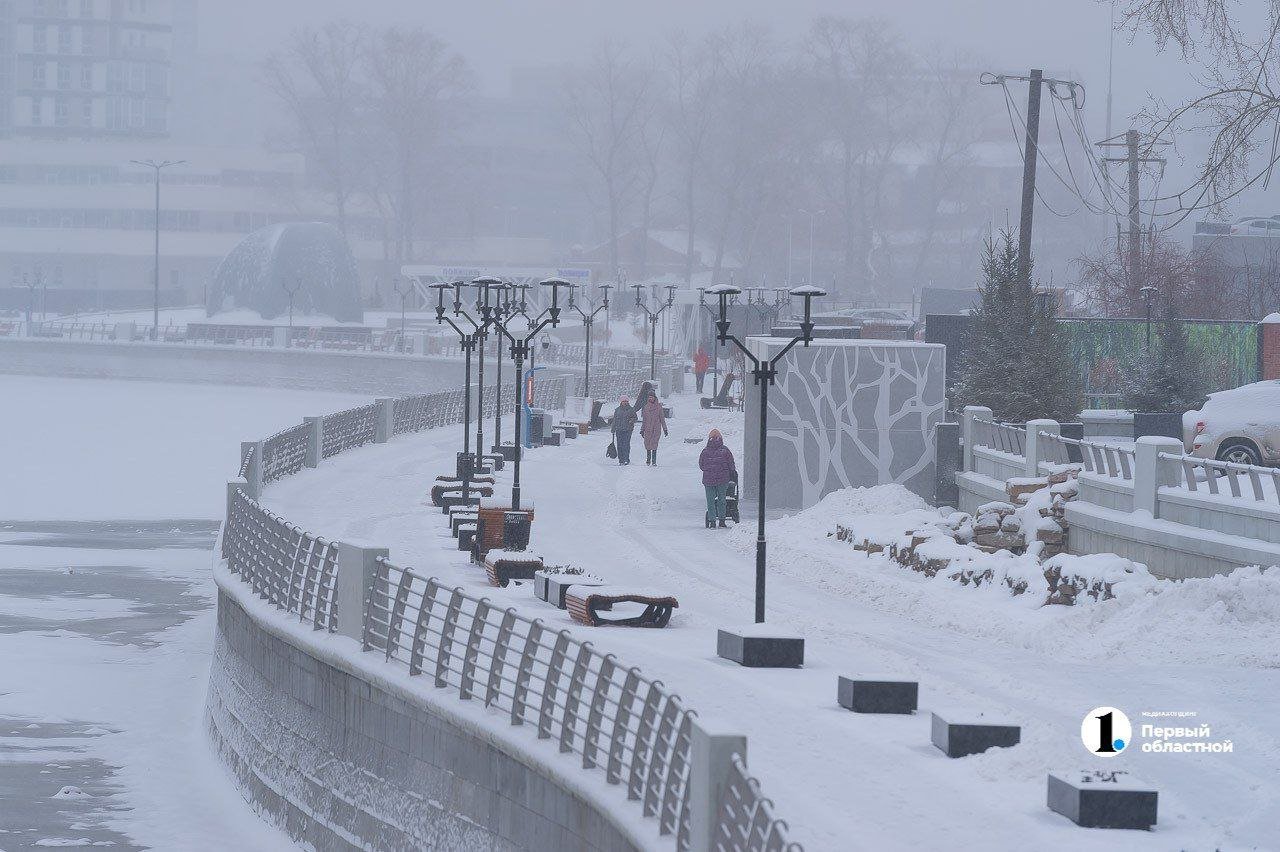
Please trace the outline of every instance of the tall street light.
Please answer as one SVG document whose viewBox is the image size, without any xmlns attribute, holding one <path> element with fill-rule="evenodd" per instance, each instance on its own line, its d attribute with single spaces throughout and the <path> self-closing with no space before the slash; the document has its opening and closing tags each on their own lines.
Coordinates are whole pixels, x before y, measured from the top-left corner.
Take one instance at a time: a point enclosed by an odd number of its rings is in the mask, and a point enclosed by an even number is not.
<svg viewBox="0 0 1280 852">
<path fill-rule="evenodd" d="M 523 336 L 513 335 L 508 328 L 507 320 L 496 322 L 495 326 L 509 341 L 517 375 L 522 376 L 523 363 L 530 351 L 529 343 L 547 326 L 556 327 L 559 322 L 560 309 L 558 302 L 558 292 L 560 287 L 571 287 L 570 282 L 560 278 L 549 278 L 540 282 L 540 286 L 549 287 L 552 293 L 551 304 L 545 313 L 547 318 L 531 324 Z M 520 510 L 521 485 L 520 481 L 522 450 L 521 419 L 518 415 L 515 419 L 513 484 L 511 502 L 511 510 Z"/>
<path fill-rule="evenodd" d="M 651 346 L 651 370 L 650 381 L 656 381 L 656 338 L 657 324 L 661 315 L 668 309 L 673 306 L 675 285 L 669 285 L 665 288 L 668 292 L 666 301 L 658 304 L 656 311 L 651 309 L 642 299 L 643 284 L 636 284 L 631 286 L 636 290 L 636 306 L 643 310 L 648 320 L 650 327 L 649 335 Z"/>
<path fill-rule="evenodd" d="M 809 217 L 809 267 L 807 285 L 812 285 L 814 273 L 814 250 L 815 228 L 815 216 L 825 214 L 825 210 L 811 211 L 801 209 L 798 212 Z"/>
<path fill-rule="evenodd" d="M 185 164 L 185 160 L 174 161 L 132 160 L 132 164 L 154 169 L 155 207 L 154 253 L 153 285 L 154 291 L 152 340 L 157 339 L 158 329 L 158 321 L 160 266 L 160 195 L 161 173 L 165 168 Z"/>
<path fill-rule="evenodd" d="M 501 429 L 503 409 L 502 380 L 502 348 L 500 334 L 496 351 L 495 405 L 494 426 L 494 436 L 492 448 L 492 453 L 506 458 L 502 448 L 501 437 Z M 511 295 L 512 287 L 509 283 L 505 283 L 499 292 L 494 309 L 497 322 L 501 322 L 511 315 L 514 309 Z M 516 398 L 518 402 L 519 393 L 517 388 Z"/>
<path fill-rule="evenodd" d="M 752 378 L 759 389 L 758 506 L 756 554 L 755 623 L 764 623 L 765 617 L 766 542 L 765 531 L 768 389 L 775 381 L 778 364 L 798 342 L 808 347 L 812 340 L 811 301 L 814 297 L 827 295 L 823 289 L 808 285 L 792 289 L 789 294 L 804 298 L 804 317 L 800 324 L 801 334 L 791 339 L 778 354 L 771 358 L 761 359 L 754 355 L 743 342 L 729 332 L 727 312 L 729 298 L 742 292 L 733 285 L 721 285 L 708 290 L 719 299 L 719 318 L 716 324 L 718 341 L 733 343 L 752 365 Z"/>
<path fill-rule="evenodd" d="M 477 331 L 479 348 L 477 421 L 476 440 L 477 456 L 483 456 L 484 438 L 484 371 L 488 330 L 497 320 L 496 306 L 501 302 L 501 295 L 506 286 L 500 279 L 489 277 L 480 277 L 472 280 L 472 285 L 477 288 L 476 306 L 481 318 Z M 500 465 L 499 461 L 495 460 L 495 466 Z"/>
<path fill-rule="evenodd" d="M 476 322 L 462 310 L 460 293 L 462 282 L 437 282 L 428 286 L 438 292 L 438 303 L 436 309 L 438 325 L 447 323 L 459 336 L 465 362 L 464 375 L 463 419 L 464 444 L 462 452 L 457 456 L 457 474 L 462 481 L 462 500 L 464 505 L 468 504 L 470 499 L 469 490 L 474 467 L 474 460 L 470 447 L 471 354 L 475 344 L 475 334 L 465 330 L 447 316 L 444 301 L 445 291 L 452 289 L 454 293 L 453 311 L 455 315 L 464 317 L 474 329 Z"/>
<path fill-rule="evenodd" d="M 605 284 L 600 286 L 603 296 L 602 304 L 596 306 L 589 312 L 585 311 L 575 303 L 575 287 L 570 286 L 568 308 L 576 310 L 582 319 L 585 330 L 584 390 L 584 396 L 590 401 L 590 370 L 594 317 L 602 310 L 606 312 L 606 318 L 609 306 L 608 295 L 611 285 Z"/>
</svg>

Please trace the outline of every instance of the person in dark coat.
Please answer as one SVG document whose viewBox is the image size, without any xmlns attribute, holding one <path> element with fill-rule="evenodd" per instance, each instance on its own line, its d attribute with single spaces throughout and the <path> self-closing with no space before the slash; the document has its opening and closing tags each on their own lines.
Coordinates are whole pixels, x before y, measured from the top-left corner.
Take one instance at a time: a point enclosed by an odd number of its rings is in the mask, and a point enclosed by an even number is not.
<svg viewBox="0 0 1280 852">
<path fill-rule="evenodd" d="M 644 381 L 641 386 L 637 395 L 634 405 L 634 409 L 638 412 L 642 411 L 650 398 L 656 396 L 651 381 Z"/>
<path fill-rule="evenodd" d="M 642 421 L 641 432 L 646 451 L 646 465 L 657 466 L 657 450 L 660 439 L 668 433 L 663 407 L 656 396 L 650 396 L 649 400 L 641 410 Z"/>
<path fill-rule="evenodd" d="M 706 445 L 701 452 L 699 461 L 707 502 L 706 526 L 710 528 L 715 526 L 726 527 L 726 498 L 728 487 L 736 472 L 736 466 L 732 452 L 724 445 L 723 438 L 719 430 L 714 429 L 710 432 Z"/>
<path fill-rule="evenodd" d="M 618 461 L 619 465 L 630 465 L 630 445 L 634 429 L 637 422 L 637 414 L 627 397 L 623 396 L 613 414 L 611 427 L 617 452 Z"/>
</svg>

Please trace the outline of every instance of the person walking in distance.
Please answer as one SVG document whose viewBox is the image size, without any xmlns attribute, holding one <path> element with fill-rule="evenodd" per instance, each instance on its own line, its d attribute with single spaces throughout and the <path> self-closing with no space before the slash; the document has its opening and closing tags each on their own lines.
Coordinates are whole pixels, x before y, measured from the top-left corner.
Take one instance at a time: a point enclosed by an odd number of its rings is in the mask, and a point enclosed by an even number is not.
<svg viewBox="0 0 1280 852">
<path fill-rule="evenodd" d="M 707 528 L 726 527 L 726 497 L 729 484 L 736 473 L 736 466 L 732 452 L 724 444 L 722 435 L 718 429 L 711 429 L 706 445 L 701 452 L 699 461 L 707 502 L 706 521 Z"/>
<path fill-rule="evenodd" d="M 630 445 L 634 429 L 637 422 L 637 413 L 632 407 L 628 397 L 623 396 L 613 414 L 611 427 L 616 447 L 619 465 L 630 465 Z"/>
<path fill-rule="evenodd" d="M 657 466 L 657 450 L 660 439 L 668 433 L 663 407 L 656 395 L 651 395 L 641 411 L 642 420 L 641 433 L 646 452 L 646 466 Z"/>
<path fill-rule="evenodd" d="M 706 374 L 710 365 L 710 357 L 701 344 L 693 356 L 693 366 L 696 384 L 696 392 L 700 394 L 703 392 L 704 383 Z"/>
</svg>

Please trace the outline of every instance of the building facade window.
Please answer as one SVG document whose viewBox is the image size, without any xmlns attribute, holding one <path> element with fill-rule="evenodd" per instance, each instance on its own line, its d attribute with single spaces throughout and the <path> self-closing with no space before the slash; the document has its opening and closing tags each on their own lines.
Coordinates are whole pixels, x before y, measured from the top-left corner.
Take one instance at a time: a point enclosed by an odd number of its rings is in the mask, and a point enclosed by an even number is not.
<svg viewBox="0 0 1280 852">
<path fill-rule="evenodd" d="M 86 63 L 81 66 L 80 85 L 81 89 L 90 91 L 93 87 L 93 69 L 92 65 Z"/>
<path fill-rule="evenodd" d="M 43 89 L 47 87 L 46 70 L 46 63 L 42 61 L 37 61 L 32 65 L 33 79 L 33 87 L 37 89 Z"/>
<path fill-rule="evenodd" d="M 33 52 L 38 53 L 46 53 L 48 44 L 48 33 L 46 25 L 35 25 L 32 30 L 33 48 Z"/>
<path fill-rule="evenodd" d="M 59 53 L 68 54 L 72 52 L 72 31 L 70 26 L 64 25 L 58 26 L 58 45 Z"/>
<path fill-rule="evenodd" d="M 55 124 L 58 126 L 67 126 L 69 123 L 69 106 L 65 98 L 59 97 L 55 99 Z"/>
<path fill-rule="evenodd" d="M 43 99 L 39 97 L 33 97 L 31 103 L 31 124 L 34 126 L 41 126 L 43 123 Z"/>
<path fill-rule="evenodd" d="M 61 62 L 57 64 L 57 85 L 60 90 L 66 90 L 71 88 L 71 69 L 69 65 Z"/>
</svg>

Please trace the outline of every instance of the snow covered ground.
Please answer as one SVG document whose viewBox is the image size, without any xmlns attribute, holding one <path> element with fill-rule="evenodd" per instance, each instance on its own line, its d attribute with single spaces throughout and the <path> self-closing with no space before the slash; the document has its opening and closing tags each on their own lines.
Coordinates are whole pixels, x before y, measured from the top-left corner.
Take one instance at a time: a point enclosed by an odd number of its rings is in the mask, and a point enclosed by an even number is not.
<svg viewBox="0 0 1280 852">
<path fill-rule="evenodd" d="M 113 844 L 110 848 L 272 850 L 292 847 L 287 838 L 265 825 L 239 795 L 209 747 L 202 722 L 212 643 L 215 593 L 209 569 L 214 520 L 223 515 L 224 482 L 236 472 L 240 440 L 269 434 L 310 414 L 324 413 L 362 401 L 349 395 L 216 386 L 0 376 L 0 641 L 0 851 Z"/>
<path fill-rule="evenodd" d="M 1072 608 L 1040 607 L 1032 595 L 1015 598 L 999 587 L 964 588 L 940 576 L 930 579 L 826 537 L 836 524 L 877 514 L 887 527 L 930 517 L 932 511 L 898 488 L 840 493 L 802 514 L 769 522 L 769 621 L 807 635 L 806 666 L 799 670 L 747 670 L 715 657 L 715 630 L 752 620 L 754 524 L 730 530 L 705 530 L 696 458 L 700 445 L 681 442 L 717 425 L 740 456 L 742 415 L 699 410 L 693 397 L 679 397 L 659 468 L 620 467 L 604 458 L 605 436 L 597 434 L 528 454 L 522 477 L 526 495 L 536 500 L 534 547 L 551 563 L 579 565 L 611 582 L 669 590 L 682 602 L 668 630 L 584 629 L 533 597 L 529 585 L 493 590 L 457 550 L 425 493 L 433 477 L 452 468 L 458 430 L 449 428 L 354 450 L 270 487 L 266 505 L 315 533 L 388 545 L 394 561 L 419 568 L 570 629 L 665 681 L 705 717 L 748 734 L 750 766 L 807 849 L 1276 849 L 1276 768 L 1280 763 L 1280 733 L 1268 709 L 1280 696 L 1280 576 L 1245 572 Z M 1131 770 L 1160 789 L 1160 823 L 1151 833 L 1079 829 L 1044 807 L 1047 770 L 1095 765 Z M 1087 754 L 1080 740 L 1080 723 L 1089 709 L 1108 705 L 1124 709 L 1138 726 L 1144 711 L 1189 711 L 1235 748 L 1231 754 L 1160 754 L 1129 752 L 1106 763 Z M 1021 745 L 951 761 L 929 743 L 931 710 L 1008 719 L 1024 727 Z M 907 717 L 861 716 L 844 711 L 834 702 L 839 674 L 920 679 L 920 713 Z"/>
</svg>

